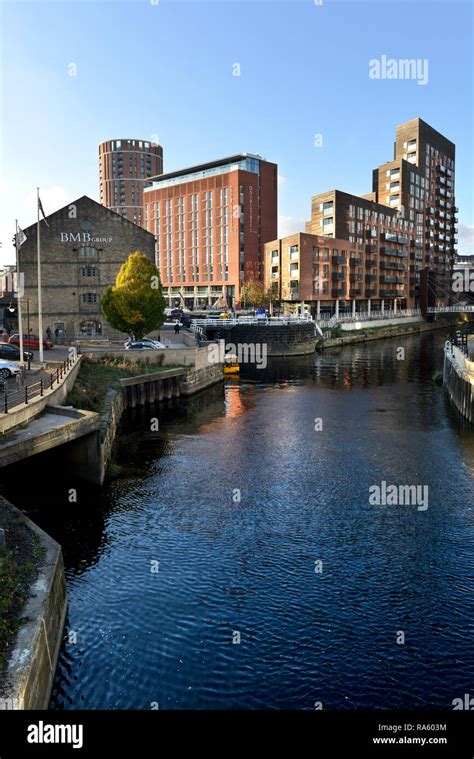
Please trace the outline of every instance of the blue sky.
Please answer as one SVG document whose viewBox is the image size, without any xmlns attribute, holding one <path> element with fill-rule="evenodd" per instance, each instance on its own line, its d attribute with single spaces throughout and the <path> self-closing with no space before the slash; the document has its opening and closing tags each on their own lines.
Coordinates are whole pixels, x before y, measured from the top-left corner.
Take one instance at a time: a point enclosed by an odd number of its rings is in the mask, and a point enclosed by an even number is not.
<svg viewBox="0 0 474 759">
<path fill-rule="evenodd" d="M 3 0 L 1 4 L 2 52 L 2 177 L 8 190 L 3 196 L 0 232 L 2 263 L 11 261 L 15 216 L 24 228 L 35 220 L 35 187 L 39 185 L 47 214 L 84 193 L 98 200 L 97 146 L 101 140 L 128 137 L 159 140 L 163 147 L 165 171 L 241 151 L 257 153 L 279 165 L 279 234 L 302 229 L 310 213 L 311 195 L 333 188 L 361 194 L 371 191 L 372 168 L 392 158 L 395 126 L 418 115 L 457 144 L 456 198 L 460 211 L 460 253 L 473 251 L 472 139 L 473 129 L 472 2 L 426 0 L 376 0 L 369 2 L 324 0 L 320 6 L 312 0 L 215 1 L 147 0 L 69 0 L 65 2 L 30 2 Z M 428 60 L 428 83 L 423 86 L 412 80 L 369 79 L 369 60 L 383 56 Z M 315 147 L 315 134 L 322 134 L 322 147 Z M 240 76 L 233 76 L 236 62 L 240 65 Z M 70 76 L 70 63 L 76 66 L 76 76 Z"/>
</svg>

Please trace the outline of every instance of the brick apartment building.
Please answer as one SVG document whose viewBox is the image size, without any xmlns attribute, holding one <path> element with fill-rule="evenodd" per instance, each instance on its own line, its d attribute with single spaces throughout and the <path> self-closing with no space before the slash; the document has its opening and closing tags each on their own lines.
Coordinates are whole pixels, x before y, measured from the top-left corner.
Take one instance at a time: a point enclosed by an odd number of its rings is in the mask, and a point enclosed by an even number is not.
<svg viewBox="0 0 474 759">
<path fill-rule="evenodd" d="M 152 142 L 134 139 L 118 139 L 102 142 L 99 146 L 99 188 L 101 204 L 124 216 L 134 223 L 144 226 L 143 201 L 143 188 L 150 185 L 149 178 L 161 174 L 163 169 L 163 151 L 161 146 Z"/>
<path fill-rule="evenodd" d="M 193 307 L 216 304 L 233 306 L 240 300 L 240 289 L 242 282 L 263 277 L 264 244 L 277 236 L 277 165 L 266 161 L 257 155 L 242 153 L 151 178 L 154 185 L 144 190 L 145 226 L 156 237 L 156 263 L 160 271 L 165 296 L 170 305 L 178 304 Z"/>
<path fill-rule="evenodd" d="M 454 201 L 455 145 L 420 119 L 415 119 L 397 127 L 393 160 L 373 170 L 373 191 L 362 197 L 335 190 L 313 196 L 311 206 L 311 219 L 306 223 L 305 232 L 265 244 L 265 283 L 277 289 L 283 301 L 309 301 L 314 312 L 360 310 L 378 311 L 395 307 L 410 308 L 420 305 L 421 270 L 429 270 L 427 296 L 432 304 L 447 303 L 451 294 L 453 261 L 455 253 L 457 212 Z"/>
<path fill-rule="evenodd" d="M 150 260 L 154 260 L 154 237 L 144 229 L 86 196 L 85 195 L 46 217 L 49 227 L 42 219 L 40 223 L 43 329 L 49 326 L 54 334 L 57 327 L 70 339 L 80 336 L 119 335 L 110 326 L 104 325 L 100 307 L 100 298 L 107 286 L 114 283 L 118 270 L 132 252 L 139 251 L 147 255 Z M 27 239 L 19 249 L 19 268 L 24 277 L 24 295 L 22 299 L 23 320 L 25 318 L 27 301 L 29 301 L 30 325 L 33 334 L 38 334 L 37 247 L 37 223 L 24 229 Z"/>
</svg>

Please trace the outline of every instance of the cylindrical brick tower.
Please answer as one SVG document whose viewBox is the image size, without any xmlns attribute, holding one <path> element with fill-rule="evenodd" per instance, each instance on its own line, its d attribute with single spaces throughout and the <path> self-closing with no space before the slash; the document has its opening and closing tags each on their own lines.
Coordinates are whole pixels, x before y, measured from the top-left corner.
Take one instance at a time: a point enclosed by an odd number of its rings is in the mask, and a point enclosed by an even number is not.
<svg viewBox="0 0 474 759">
<path fill-rule="evenodd" d="M 153 142 L 134 139 L 116 139 L 99 143 L 99 180 L 100 200 L 101 204 L 113 210 L 140 226 L 145 226 L 143 203 L 143 188 L 151 185 L 146 179 L 163 173 L 163 151 L 161 146 Z"/>
</svg>

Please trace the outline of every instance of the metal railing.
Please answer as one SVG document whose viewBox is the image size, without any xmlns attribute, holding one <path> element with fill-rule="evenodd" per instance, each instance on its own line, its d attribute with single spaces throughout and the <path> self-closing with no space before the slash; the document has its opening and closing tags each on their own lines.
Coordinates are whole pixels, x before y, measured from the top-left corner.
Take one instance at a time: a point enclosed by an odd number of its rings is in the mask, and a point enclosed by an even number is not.
<svg viewBox="0 0 474 759">
<path fill-rule="evenodd" d="M 444 306 L 428 307 L 427 310 L 428 313 L 446 313 L 453 312 L 451 313 L 468 312 L 474 312 L 474 305 L 469 305 L 457 304 L 450 306 Z"/>
<path fill-rule="evenodd" d="M 195 330 L 196 327 L 210 326 L 241 325 L 269 325 L 267 326 L 286 324 L 305 323 L 309 323 L 313 321 L 311 317 L 295 317 L 291 316 L 283 317 L 265 317 L 259 318 L 255 317 L 225 318 L 210 318 L 196 319 L 192 320 L 190 329 Z"/>
<path fill-rule="evenodd" d="M 14 391 L 10 392 L 6 380 L 3 384 L 3 398 L 0 394 L 0 413 L 7 413 L 13 408 L 21 404 L 27 404 L 36 397 L 42 397 L 45 391 L 53 389 L 55 384 L 59 385 L 66 375 L 71 367 L 77 362 L 79 356 L 77 353 L 74 357 L 68 358 L 59 364 L 59 366 L 53 372 L 45 372 L 46 376 L 42 378 L 36 383 L 32 383 Z"/>
<path fill-rule="evenodd" d="M 338 316 L 334 315 L 327 321 L 327 326 L 333 326 L 339 322 L 348 322 L 374 320 L 409 317 L 421 315 L 421 309 L 415 308 L 393 311 L 395 310 L 373 311 L 369 312 L 341 313 Z"/>
</svg>

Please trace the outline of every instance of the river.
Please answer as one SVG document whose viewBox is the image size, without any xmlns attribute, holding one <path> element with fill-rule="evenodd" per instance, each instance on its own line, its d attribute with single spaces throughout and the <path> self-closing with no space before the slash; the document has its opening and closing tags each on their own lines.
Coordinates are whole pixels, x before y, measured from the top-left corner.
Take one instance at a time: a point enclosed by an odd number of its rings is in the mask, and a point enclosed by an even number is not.
<svg viewBox="0 0 474 759">
<path fill-rule="evenodd" d="M 45 454 L 29 461 L 27 482 L 18 467 L 9 474 L 2 491 L 63 545 L 69 600 L 67 627 L 50 706 L 55 709 L 209 709 L 273 709 L 452 708 L 452 700 L 472 691 L 474 683 L 473 521 L 474 437 L 431 377 L 442 365 L 442 348 L 446 333 L 435 332 L 347 347 L 300 359 L 272 360 L 266 370 L 245 370 L 242 376 L 190 398 L 126 413 L 117 458 L 122 468 L 120 476 L 100 489 L 83 486 L 62 470 L 58 454 Z M 370 504 L 369 487 L 383 483 L 427 486 L 428 506 Z M 152 418 L 159 418 L 159 432 L 150 431 Z M 71 488 L 77 488 L 77 502 L 71 501 Z"/>
</svg>

